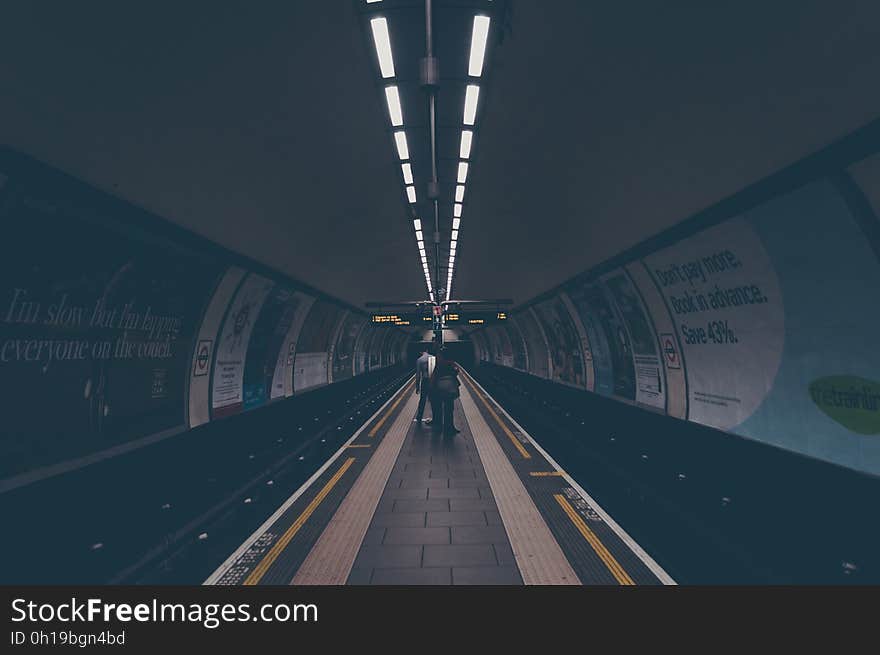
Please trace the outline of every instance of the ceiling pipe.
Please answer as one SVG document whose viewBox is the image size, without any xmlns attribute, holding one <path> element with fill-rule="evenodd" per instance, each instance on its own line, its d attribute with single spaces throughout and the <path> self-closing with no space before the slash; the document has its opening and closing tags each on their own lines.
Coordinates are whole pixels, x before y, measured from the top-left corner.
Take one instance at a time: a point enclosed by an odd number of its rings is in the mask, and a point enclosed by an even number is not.
<svg viewBox="0 0 880 655">
<path fill-rule="evenodd" d="M 439 84 L 439 60 L 433 55 L 432 0 L 425 0 L 426 55 L 421 64 L 421 82 L 428 95 L 428 99 L 431 163 L 431 178 L 428 184 L 427 197 L 433 203 L 434 223 L 433 237 L 434 245 L 434 268 L 435 280 L 433 293 L 437 296 L 435 302 L 439 301 L 445 289 L 441 282 L 439 214 L 439 189 L 437 167 L 437 146 L 436 107 L 437 91 Z M 442 331 L 436 328 L 442 322 L 435 320 L 435 339 L 442 344 Z"/>
<path fill-rule="evenodd" d="M 436 100 L 439 81 L 439 63 L 433 52 L 432 0 L 425 0 L 426 55 L 421 64 L 421 82 L 428 96 L 429 124 L 429 133 L 431 157 L 431 178 L 428 184 L 427 197 L 432 201 L 434 210 L 434 232 L 435 258 L 435 292 L 439 293 L 440 278 L 439 273 L 439 203 L 437 161 Z"/>
</svg>

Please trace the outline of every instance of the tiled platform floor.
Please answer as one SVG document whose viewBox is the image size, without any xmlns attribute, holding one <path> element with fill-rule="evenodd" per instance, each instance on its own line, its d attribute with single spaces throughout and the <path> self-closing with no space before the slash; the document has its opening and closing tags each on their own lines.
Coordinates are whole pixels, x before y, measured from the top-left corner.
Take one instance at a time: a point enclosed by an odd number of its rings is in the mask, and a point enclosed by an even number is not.
<svg viewBox="0 0 880 655">
<path fill-rule="evenodd" d="M 455 425 L 462 431 L 451 439 L 432 432 L 429 426 L 413 423 L 379 503 L 348 580 L 348 584 L 378 584 L 382 585 L 427 584 L 443 585 L 452 584 L 522 584 L 522 580 L 459 401 L 455 402 Z"/>
</svg>

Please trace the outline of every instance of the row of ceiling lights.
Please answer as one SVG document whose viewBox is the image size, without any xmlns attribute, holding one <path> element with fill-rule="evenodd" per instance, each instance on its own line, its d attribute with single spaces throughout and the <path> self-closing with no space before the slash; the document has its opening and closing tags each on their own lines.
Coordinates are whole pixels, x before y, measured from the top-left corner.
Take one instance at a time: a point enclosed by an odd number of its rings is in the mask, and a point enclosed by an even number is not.
<svg viewBox="0 0 880 655">
<path fill-rule="evenodd" d="M 447 269 L 446 296 L 447 302 L 451 299 L 454 270 L 466 182 L 468 173 L 476 114 L 480 88 L 477 84 L 467 84 L 463 114 L 463 128 L 461 134 L 453 211 L 452 229 L 450 237 L 450 251 Z M 474 17 L 468 69 L 468 77 L 479 78 L 482 74 L 490 20 L 488 16 L 478 15 Z"/>
<path fill-rule="evenodd" d="M 393 84 L 385 87 L 385 97 L 391 124 L 394 129 L 393 135 L 399 159 L 408 202 L 413 205 L 417 202 L 417 198 L 409 152 L 398 86 Z M 386 81 L 395 78 L 395 71 L 387 21 L 385 17 L 374 17 L 370 22 L 373 39 L 378 58 L 381 77 Z M 416 218 L 413 222 L 419 253 L 429 297 L 434 300 L 433 287 L 429 270 L 420 219 Z M 367 0 L 368 3 L 380 2 L 382 0 Z"/>
<path fill-rule="evenodd" d="M 480 87 L 476 84 L 468 84 L 466 90 L 463 117 L 464 126 L 461 135 L 454 201 L 449 261 L 447 269 L 446 300 L 450 299 L 466 181 L 467 177 Z M 408 201 L 413 206 L 417 200 L 398 86 L 393 84 L 385 87 L 385 96 L 397 151 L 401 164 L 401 170 Z M 385 81 L 396 77 L 387 21 L 383 16 L 370 19 L 372 35 L 378 58 L 381 76 Z M 469 78 L 479 78 L 482 72 L 490 22 L 489 16 L 477 15 L 474 19 L 468 70 Z M 414 217 L 413 224 L 429 297 L 435 300 L 424 242 L 421 220 Z M 368 5 L 383 0 L 367 0 Z"/>
</svg>

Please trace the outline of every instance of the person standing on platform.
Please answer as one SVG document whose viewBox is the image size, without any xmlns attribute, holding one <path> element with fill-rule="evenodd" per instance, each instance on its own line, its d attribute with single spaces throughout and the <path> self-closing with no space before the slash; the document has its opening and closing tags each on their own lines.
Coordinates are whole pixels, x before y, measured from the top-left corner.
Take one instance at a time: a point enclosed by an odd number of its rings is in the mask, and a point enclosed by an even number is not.
<svg viewBox="0 0 880 655">
<path fill-rule="evenodd" d="M 459 397 L 458 365 L 448 355 L 446 349 L 441 346 L 437 355 L 433 373 L 431 377 L 432 401 L 432 426 L 434 430 L 442 429 L 445 436 L 453 436 L 460 431 L 454 426 L 454 400 Z"/>
<path fill-rule="evenodd" d="M 430 379 L 434 369 L 435 358 L 429 354 L 426 347 L 420 356 L 416 361 L 416 384 L 415 388 L 416 394 L 420 395 L 417 413 L 415 422 L 421 423 L 423 419 L 423 415 L 426 401 L 430 395 Z M 432 404 L 432 419 L 433 417 L 433 402 Z"/>
</svg>

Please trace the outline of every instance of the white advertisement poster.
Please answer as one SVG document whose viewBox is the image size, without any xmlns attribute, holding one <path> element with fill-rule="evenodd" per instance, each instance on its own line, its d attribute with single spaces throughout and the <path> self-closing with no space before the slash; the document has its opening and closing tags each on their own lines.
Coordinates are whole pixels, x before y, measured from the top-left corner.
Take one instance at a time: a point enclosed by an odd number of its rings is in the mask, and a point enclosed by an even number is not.
<svg viewBox="0 0 880 655">
<path fill-rule="evenodd" d="M 638 293 L 625 272 L 621 268 L 602 279 L 626 330 L 632 354 L 635 377 L 635 402 L 665 410 L 665 381 L 658 352 L 657 337 L 650 319 L 645 311 Z"/>
<path fill-rule="evenodd" d="M 773 385 L 782 354 L 785 333 L 783 300 L 778 279 L 763 244 L 750 225 L 742 219 L 732 219 L 647 257 L 643 261 L 664 297 L 679 335 L 687 365 L 689 420 L 722 429 L 729 429 L 744 421 L 755 411 Z"/>
<path fill-rule="evenodd" d="M 212 416 L 221 417 L 241 411 L 243 400 L 243 375 L 248 345 L 254 324 L 264 302 L 274 283 L 264 277 L 251 273 L 241 285 L 226 316 L 215 350 L 215 365 L 213 371 L 212 400 Z"/>
</svg>

